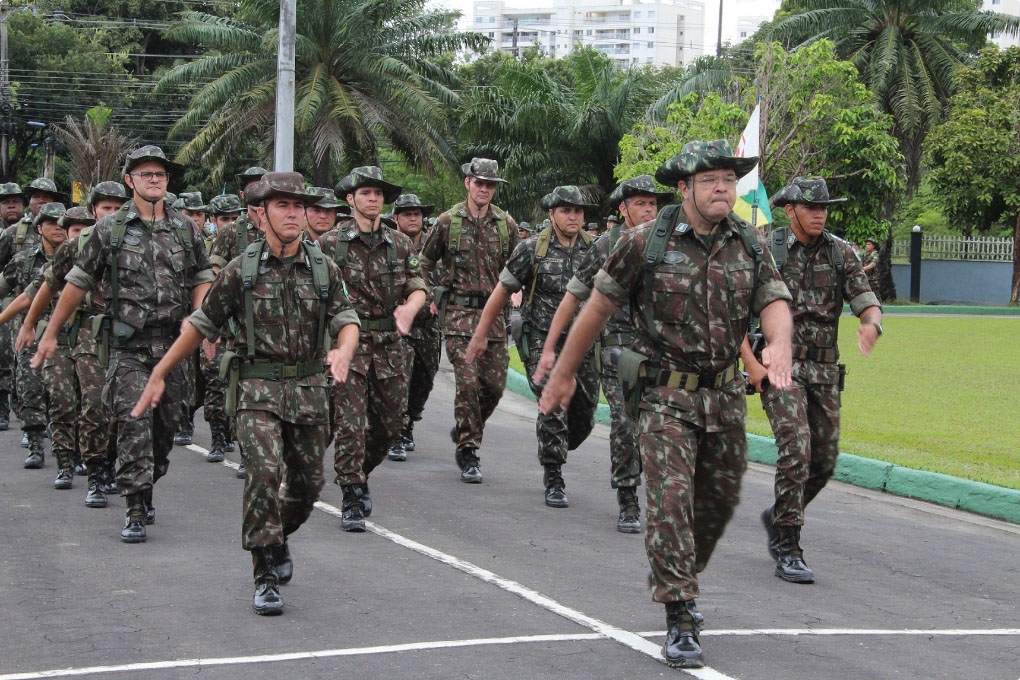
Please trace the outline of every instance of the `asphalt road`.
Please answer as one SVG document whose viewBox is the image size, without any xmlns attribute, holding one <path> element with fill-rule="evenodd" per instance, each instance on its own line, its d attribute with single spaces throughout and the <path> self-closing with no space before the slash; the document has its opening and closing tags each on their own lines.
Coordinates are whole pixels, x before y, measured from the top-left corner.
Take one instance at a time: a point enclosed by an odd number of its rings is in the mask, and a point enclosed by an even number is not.
<svg viewBox="0 0 1020 680">
<path fill-rule="evenodd" d="M 278 618 L 253 615 L 250 559 L 240 548 L 241 483 L 228 465 L 206 463 L 199 447 L 208 446 L 208 430 L 200 423 L 195 448 L 175 448 L 169 475 L 156 487 L 157 520 L 145 545 L 119 543 L 124 503 L 116 498 L 107 509 L 84 508 L 84 479 L 70 491 L 53 491 L 54 463 L 49 455 L 44 471 L 23 470 L 19 431 L 0 432 L 0 596 L 5 613 L 0 624 L 0 680 L 49 677 L 142 678 L 589 678 L 684 677 L 657 660 L 665 624 L 662 607 L 649 600 L 642 536 L 617 533 L 615 493 L 610 489 L 607 430 L 600 425 L 565 467 L 569 509 L 545 508 L 533 432 L 534 403 L 508 392 L 488 427 L 482 454 L 483 485 L 461 484 L 447 433 L 452 423 L 453 377 L 445 363 L 407 462 L 386 462 L 370 479 L 375 506 L 368 534 L 347 534 L 339 530 L 340 489 L 328 483 L 318 510 L 291 541 L 296 576 L 283 590 L 287 611 Z M 708 621 L 702 639 L 708 665 L 701 678 L 812 680 L 834 678 L 1020 678 L 1020 526 L 833 483 L 811 507 L 803 538 L 807 561 L 817 574 L 815 585 L 792 585 L 775 578 L 757 515 L 770 501 L 772 469 L 752 464 L 745 478 L 743 502 L 702 579 L 701 609 Z"/>
</svg>

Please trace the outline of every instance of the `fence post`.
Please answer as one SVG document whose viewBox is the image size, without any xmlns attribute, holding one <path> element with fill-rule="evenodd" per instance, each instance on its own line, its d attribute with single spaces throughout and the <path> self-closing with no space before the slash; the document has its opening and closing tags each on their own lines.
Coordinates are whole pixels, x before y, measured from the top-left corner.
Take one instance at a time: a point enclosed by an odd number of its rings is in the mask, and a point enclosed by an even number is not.
<svg viewBox="0 0 1020 680">
<path fill-rule="evenodd" d="M 916 225 L 912 228 L 910 248 L 910 302 L 919 303 L 920 291 L 921 269 L 922 233 L 922 229 L 920 225 Z"/>
</svg>

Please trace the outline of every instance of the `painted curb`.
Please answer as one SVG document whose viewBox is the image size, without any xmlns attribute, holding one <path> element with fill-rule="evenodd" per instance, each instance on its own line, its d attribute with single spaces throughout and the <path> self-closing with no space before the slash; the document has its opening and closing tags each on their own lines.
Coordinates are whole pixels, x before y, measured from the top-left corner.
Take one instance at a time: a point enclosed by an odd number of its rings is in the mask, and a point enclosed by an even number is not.
<svg viewBox="0 0 1020 680">
<path fill-rule="evenodd" d="M 903 467 L 890 463 L 841 452 L 838 457 L 833 479 L 857 486 L 930 502 L 1020 524 L 1020 490 L 1007 488 L 959 478 L 939 473 Z M 748 433 L 748 457 L 751 461 L 775 466 L 778 459 L 778 450 L 772 438 Z M 515 393 L 536 401 L 525 376 L 509 367 L 506 388 Z M 596 408 L 595 421 L 605 425 L 610 425 L 610 414 L 608 406 L 600 403 Z"/>
<path fill-rule="evenodd" d="M 984 315 L 1007 316 L 1020 316 L 1020 307 L 990 307 L 955 305 L 884 305 L 882 311 L 884 315 L 908 314 L 971 315 L 980 316 Z M 850 305 L 844 305 L 844 314 L 851 314 Z"/>
</svg>

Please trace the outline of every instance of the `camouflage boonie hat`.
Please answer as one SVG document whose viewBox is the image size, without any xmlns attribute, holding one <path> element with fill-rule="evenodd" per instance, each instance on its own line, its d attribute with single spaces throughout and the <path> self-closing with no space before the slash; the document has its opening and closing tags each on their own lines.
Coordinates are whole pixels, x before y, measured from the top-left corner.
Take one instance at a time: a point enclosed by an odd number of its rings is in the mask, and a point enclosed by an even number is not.
<svg viewBox="0 0 1020 680">
<path fill-rule="evenodd" d="M 208 210 L 208 206 L 204 203 L 200 192 L 184 192 L 179 195 L 177 199 L 172 205 L 173 208 L 178 210 L 185 209 L 191 211 L 202 211 L 204 212 Z"/>
<path fill-rule="evenodd" d="M 878 240 L 872 237 L 870 237 L 866 239 L 865 244 L 870 243 L 872 243 L 877 249 L 880 245 L 878 241 Z"/>
<path fill-rule="evenodd" d="M 215 215 L 221 215 L 244 211 L 244 206 L 239 196 L 235 194 L 223 194 L 212 197 L 209 202 L 208 206 L 210 214 Z"/>
<path fill-rule="evenodd" d="M 32 226 L 37 228 L 42 221 L 47 220 L 54 221 L 60 224 L 60 219 L 65 215 L 66 211 L 65 206 L 59 202 L 51 202 L 43 205 L 35 217 L 32 222 Z"/>
<path fill-rule="evenodd" d="M 53 195 L 56 199 L 56 201 L 65 204 L 70 203 L 68 195 L 58 190 L 54 181 L 47 178 L 42 177 L 34 179 L 23 192 L 30 198 L 33 193 L 38 192 L 47 193 Z"/>
<path fill-rule="evenodd" d="M 24 201 L 27 197 L 19 184 L 11 182 L 0 184 L 0 200 L 4 200 L 9 198 L 18 197 Z"/>
<path fill-rule="evenodd" d="M 378 187 L 383 191 L 384 203 L 392 203 L 401 195 L 402 187 L 388 182 L 384 180 L 382 170 L 376 166 L 363 166 L 352 169 L 348 175 L 338 182 L 335 188 L 336 195 L 345 197 L 349 194 L 354 193 L 358 188 L 367 187 Z"/>
<path fill-rule="evenodd" d="M 168 173 L 179 176 L 185 171 L 184 166 L 168 159 L 163 151 L 160 147 L 153 145 L 145 145 L 129 153 L 126 158 L 122 174 L 127 175 L 136 167 L 148 161 L 154 161 L 162 164 Z"/>
<path fill-rule="evenodd" d="M 333 190 L 325 187 L 308 187 L 307 192 L 319 198 L 313 205 L 321 209 L 330 210 L 334 209 L 339 210 L 350 211 L 347 207 L 337 201 L 335 194 Z"/>
<path fill-rule="evenodd" d="M 606 220 L 607 225 L 611 223 L 615 224 L 621 221 L 617 214 L 614 213 L 607 216 L 605 222 Z"/>
<path fill-rule="evenodd" d="M 83 224 L 87 226 L 96 223 L 96 219 L 84 206 L 74 206 L 66 211 L 64 215 L 58 220 L 58 224 L 67 230 L 72 224 Z"/>
<path fill-rule="evenodd" d="M 114 181 L 103 181 L 94 186 L 90 192 L 86 202 L 87 206 L 93 206 L 95 203 L 104 198 L 127 201 L 129 198 L 126 187 L 122 183 Z M 165 201 L 173 202 L 170 197 L 173 195 L 168 192 L 164 198 Z"/>
<path fill-rule="evenodd" d="M 318 200 L 317 196 L 311 194 L 306 190 L 303 176 L 297 172 L 267 172 L 249 192 L 248 203 L 262 203 L 275 196 L 280 196 L 299 199 L 306 205 L 314 204 Z"/>
<path fill-rule="evenodd" d="M 675 193 L 670 191 L 659 191 L 652 175 L 641 175 L 624 181 L 608 196 L 607 202 L 611 205 L 617 205 L 627 198 L 637 195 L 655 195 L 660 205 L 674 201 Z"/>
<path fill-rule="evenodd" d="M 523 222 L 518 223 L 518 231 L 524 231 L 529 233 L 533 233 L 534 229 L 530 224 L 530 223 L 526 221 L 521 221 Z"/>
<path fill-rule="evenodd" d="M 270 171 L 260 166 L 253 166 L 246 169 L 243 173 L 237 174 L 234 176 L 241 190 L 243 191 L 246 185 L 259 180 Z"/>
<path fill-rule="evenodd" d="M 396 214 L 402 210 L 419 209 L 424 217 L 431 215 L 434 211 L 434 205 L 422 204 L 419 198 L 416 194 L 401 194 L 393 204 L 393 213 Z"/>
<path fill-rule="evenodd" d="M 790 204 L 830 205 L 834 203 L 845 202 L 847 198 L 830 199 L 827 185 L 824 178 L 806 178 L 802 176 L 797 176 L 774 196 L 773 200 L 774 206 L 783 206 Z"/>
<path fill-rule="evenodd" d="M 466 177 L 471 177 L 491 182 L 505 183 L 508 184 L 508 181 L 499 177 L 499 172 L 498 161 L 484 158 L 474 158 L 468 163 L 462 164 L 461 168 Z"/>
<path fill-rule="evenodd" d="M 711 141 L 692 141 L 685 144 L 680 153 L 665 162 L 656 170 L 655 179 L 664 186 L 676 186 L 679 181 L 696 173 L 710 170 L 725 169 L 732 169 L 739 178 L 748 173 L 758 164 L 758 157 L 735 157 L 729 142 L 725 138 Z"/>
<path fill-rule="evenodd" d="M 584 208 L 596 208 L 594 204 L 589 203 L 585 200 L 581 191 L 577 186 L 571 185 L 566 185 L 562 186 L 558 186 L 551 192 L 545 195 L 540 202 L 541 208 L 545 210 L 551 210 L 561 206 L 576 206 Z"/>
</svg>

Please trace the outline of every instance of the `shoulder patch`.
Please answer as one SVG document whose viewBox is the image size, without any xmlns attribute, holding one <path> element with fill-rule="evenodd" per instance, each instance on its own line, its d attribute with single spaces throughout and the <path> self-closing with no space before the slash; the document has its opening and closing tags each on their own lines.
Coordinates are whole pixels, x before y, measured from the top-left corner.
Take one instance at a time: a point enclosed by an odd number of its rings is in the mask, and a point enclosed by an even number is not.
<svg viewBox="0 0 1020 680">
<path fill-rule="evenodd" d="M 412 253 L 408 256 L 407 261 L 408 267 L 412 269 L 417 269 L 420 263 L 420 259 L 417 255 Z"/>
</svg>

